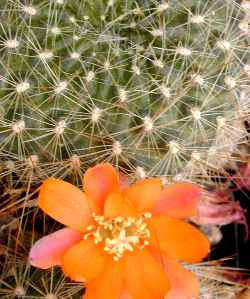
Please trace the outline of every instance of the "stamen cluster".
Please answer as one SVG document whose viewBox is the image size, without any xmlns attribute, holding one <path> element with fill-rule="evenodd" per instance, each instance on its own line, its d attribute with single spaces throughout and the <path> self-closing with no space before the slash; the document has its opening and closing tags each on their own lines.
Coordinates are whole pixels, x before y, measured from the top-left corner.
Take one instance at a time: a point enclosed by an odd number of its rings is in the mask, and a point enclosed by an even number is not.
<svg viewBox="0 0 250 299">
<path fill-rule="evenodd" d="M 112 255 L 114 260 L 117 261 L 122 257 L 125 251 L 133 252 L 134 248 L 142 249 L 149 244 L 150 231 L 145 220 L 152 217 L 150 213 L 145 213 L 144 215 L 137 217 L 123 217 L 119 216 L 111 219 L 107 219 L 106 220 L 104 216 L 100 216 L 93 214 L 93 219 L 97 223 L 86 228 L 88 232 L 83 236 L 85 240 L 90 237 L 94 237 L 94 243 L 97 244 L 103 242 L 104 244 L 104 251 Z"/>
</svg>

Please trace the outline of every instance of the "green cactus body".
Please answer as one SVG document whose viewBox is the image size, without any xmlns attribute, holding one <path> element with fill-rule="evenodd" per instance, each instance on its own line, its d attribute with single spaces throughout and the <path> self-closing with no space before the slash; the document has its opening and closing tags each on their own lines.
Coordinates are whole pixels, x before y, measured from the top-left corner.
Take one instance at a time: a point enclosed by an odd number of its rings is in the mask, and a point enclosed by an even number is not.
<svg viewBox="0 0 250 299">
<path fill-rule="evenodd" d="M 247 82 L 248 71 L 243 71 L 249 63 L 248 43 L 249 31 L 242 24 L 248 10 L 231 1 L 214 1 L 212 5 L 204 1 L 136 2 L 110 1 L 97 1 L 90 3 L 83 1 L 50 1 L 26 3 L 3 1 L 1 5 L 1 150 L 4 160 L 12 160 L 18 164 L 35 159 L 39 165 L 54 168 L 47 173 L 43 170 L 44 176 L 63 172 L 62 163 L 78 162 L 84 170 L 90 165 L 104 160 L 111 161 L 122 169 L 132 171 L 142 166 L 147 174 L 173 176 L 180 172 L 196 151 L 205 156 L 218 134 L 218 127 L 223 129 L 230 126 L 239 109 L 239 94 Z M 244 131 L 239 129 L 239 134 L 244 137 Z"/>
</svg>

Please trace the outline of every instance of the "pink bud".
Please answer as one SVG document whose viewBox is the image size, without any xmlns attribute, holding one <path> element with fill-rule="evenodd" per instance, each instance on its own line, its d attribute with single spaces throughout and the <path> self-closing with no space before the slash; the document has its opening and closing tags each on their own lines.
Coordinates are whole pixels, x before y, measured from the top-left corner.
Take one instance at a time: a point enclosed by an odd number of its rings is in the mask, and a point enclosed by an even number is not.
<svg viewBox="0 0 250 299">
<path fill-rule="evenodd" d="M 228 199 L 223 201 L 221 197 L 215 193 L 210 192 L 210 196 L 202 199 L 199 203 L 198 208 L 198 214 L 194 217 L 191 218 L 196 224 L 201 225 L 226 225 L 232 223 L 236 223 L 245 225 L 246 230 L 246 240 L 248 237 L 248 227 L 245 215 L 245 210 L 241 207 L 239 202 L 235 202 Z M 214 200 L 209 200 L 211 198 Z M 216 203 L 216 198 L 218 199 Z"/>
</svg>

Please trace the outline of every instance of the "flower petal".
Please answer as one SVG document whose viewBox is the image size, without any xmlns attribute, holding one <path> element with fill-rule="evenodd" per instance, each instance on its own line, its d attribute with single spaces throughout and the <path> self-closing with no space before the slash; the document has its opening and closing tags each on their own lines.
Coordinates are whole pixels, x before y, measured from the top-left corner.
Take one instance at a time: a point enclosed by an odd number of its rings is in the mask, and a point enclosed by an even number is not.
<svg viewBox="0 0 250 299">
<path fill-rule="evenodd" d="M 121 195 L 123 194 L 118 192 L 116 193 L 112 193 L 110 194 L 105 202 L 104 211 L 104 216 L 108 218 L 113 218 L 119 216 L 125 217 L 132 216 L 136 216 L 136 210 L 132 203 Z"/>
<path fill-rule="evenodd" d="M 124 290 L 120 296 L 119 299 L 133 299 L 131 295 L 129 294 L 127 290 Z"/>
<path fill-rule="evenodd" d="M 144 250 L 137 250 L 132 253 L 127 255 L 124 261 L 125 264 L 124 269 L 124 274 L 125 286 L 129 293 L 133 299 L 142 299 L 163 298 L 168 291 L 170 287 L 169 281 L 165 273 L 163 268 L 145 248 Z"/>
<path fill-rule="evenodd" d="M 165 296 L 164 299 L 195 299 L 199 298 L 199 282 L 197 277 L 190 271 L 182 266 L 175 260 L 171 259 L 165 255 L 158 252 L 157 250 L 153 251 L 151 250 L 150 252 L 163 267 L 170 282 L 171 288 Z"/>
<path fill-rule="evenodd" d="M 87 285 L 86 292 L 83 298 L 86 299 L 115 299 L 119 298 L 122 293 L 123 289 L 122 264 L 119 262 L 117 262 L 110 260 L 107 265 L 104 272 L 95 280 L 94 280 L 88 284 Z"/>
<path fill-rule="evenodd" d="M 210 249 L 210 245 L 208 239 L 197 229 L 193 226 L 182 221 L 178 219 L 170 218 L 166 216 L 156 216 L 149 220 L 148 219 L 148 224 L 151 234 L 150 243 L 154 248 L 159 250 L 163 252 L 171 258 L 178 259 L 189 263 L 198 262 L 208 255 Z"/>
<path fill-rule="evenodd" d="M 98 206 L 103 207 L 105 201 L 108 194 L 119 190 L 119 177 L 116 171 L 111 164 L 107 163 L 103 163 L 97 165 L 94 167 L 87 170 L 83 178 L 84 190 L 88 198 L 94 201 Z"/>
<path fill-rule="evenodd" d="M 164 267 L 170 282 L 171 286 L 171 288 L 169 292 L 165 295 L 164 299 L 198 299 L 199 297 L 199 282 L 196 276 L 190 271 L 183 267 L 177 262 L 174 260 L 165 257 L 164 260 Z"/>
<path fill-rule="evenodd" d="M 43 269 L 46 269 L 56 265 L 60 265 L 62 257 L 67 250 L 74 245 L 79 242 L 82 238 L 83 234 L 77 231 L 73 230 L 69 228 L 64 228 L 42 238 L 35 243 L 32 247 L 29 256 L 29 260 L 32 266 Z"/>
<path fill-rule="evenodd" d="M 124 190 L 124 196 L 132 202 L 135 206 L 138 211 L 138 212 L 142 213 L 150 211 L 154 207 L 155 203 L 159 196 L 162 190 L 163 185 L 161 179 L 155 178 L 149 178 L 151 179 L 146 179 L 136 182 L 135 184 L 128 188 Z"/>
<path fill-rule="evenodd" d="M 184 218 L 192 216 L 197 213 L 197 205 L 202 193 L 202 189 L 197 185 L 185 182 L 181 182 L 179 183 L 175 183 L 168 186 L 162 191 L 159 197 L 153 210 L 154 213 L 160 214 L 164 214 L 171 217 L 180 218 Z"/>
<path fill-rule="evenodd" d="M 83 231 L 90 221 L 91 219 L 91 212 L 96 211 L 91 209 L 83 192 L 76 187 L 69 183 L 65 181 L 57 179 L 52 178 L 45 181 L 40 188 L 38 199 L 38 203 L 40 208 L 47 214 L 51 217 L 65 225 L 70 227 L 76 230 Z"/>
<path fill-rule="evenodd" d="M 99 274 L 103 271 L 106 264 L 107 259 L 107 255 L 101 246 L 94 244 L 93 240 L 87 240 L 83 240 L 68 250 L 63 257 L 62 262 L 62 269 L 66 276 L 69 276 L 72 280 L 84 282 L 88 282 L 94 279 L 99 276 Z"/>
<path fill-rule="evenodd" d="M 129 181 L 128 176 L 121 172 L 119 172 L 119 180 L 120 190 L 123 190 L 129 187 Z"/>
</svg>

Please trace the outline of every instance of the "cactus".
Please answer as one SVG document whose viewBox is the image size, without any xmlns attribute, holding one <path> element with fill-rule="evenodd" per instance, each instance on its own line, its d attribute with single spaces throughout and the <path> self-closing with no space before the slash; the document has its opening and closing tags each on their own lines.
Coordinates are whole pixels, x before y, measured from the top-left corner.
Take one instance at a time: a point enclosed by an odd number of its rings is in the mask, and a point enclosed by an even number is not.
<svg viewBox="0 0 250 299">
<path fill-rule="evenodd" d="M 213 5 L 202 1 L 175 1 L 156 3 L 149 1 L 142 3 L 115 1 L 96 1 L 90 4 L 80 1 L 51 1 L 26 3 L 7 1 L 2 1 L 1 8 L 1 136 L 1 152 L 4 159 L 15 164 L 14 168 L 39 168 L 39 175 L 54 175 L 67 176 L 71 170 L 86 169 L 89 165 L 105 160 L 111 161 L 122 169 L 128 171 L 136 170 L 137 175 L 142 176 L 147 173 L 172 177 L 181 171 L 197 153 L 207 157 L 209 149 L 217 150 L 220 146 L 229 147 L 228 141 L 222 140 L 224 135 L 235 135 L 239 138 L 246 136 L 243 127 L 231 127 L 243 110 L 240 97 L 249 77 L 248 28 L 246 24 L 247 5 L 241 7 L 232 1 L 214 1 Z"/>
<path fill-rule="evenodd" d="M 243 146 L 247 141 L 246 123 L 249 112 L 249 81 L 250 77 L 249 30 L 250 1 L 217 0 L 211 1 L 200 0 L 142 1 L 99 0 L 93 1 L 66 0 L 22 1 L 2 0 L 0 4 L 0 175 L 4 206 L 0 210 L 3 214 L 1 234 L 8 242 L 4 248 L 16 248 L 15 254 L 8 253 L 14 260 L 8 263 L 6 272 L 1 279 L 5 290 L 6 284 L 12 285 L 16 275 L 8 276 L 14 264 L 24 266 L 17 253 L 19 249 L 26 251 L 33 240 L 30 234 L 32 223 L 34 232 L 43 235 L 48 231 L 47 222 L 39 212 L 37 221 L 30 222 L 37 213 L 35 190 L 42 180 L 51 176 L 63 178 L 81 186 L 82 173 L 90 166 L 103 161 L 110 162 L 133 179 L 148 176 L 161 176 L 168 181 L 182 179 L 194 181 L 213 189 L 221 186 L 220 178 L 231 178 L 227 169 L 233 169 L 245 162 L 241 155 Z M 32 280 L 46 280 L 41 272 L 21 269 Z M 64 281 L 66 292 L 56 296 L 74 297 Z M 50 299 L 55 297 L 46 297 L 50 292 L 41 291 L 40 295 L 29 295 Z M 33 282 L 26 289 L 38 289 Z M 39 227 L 38 221 L 44 224 L 43 228 Z"/>
</svg>

